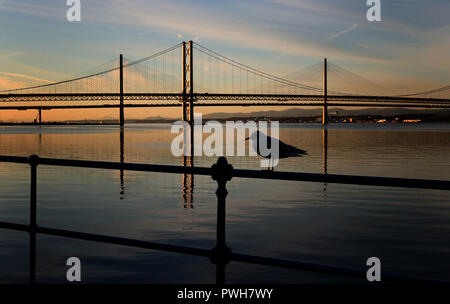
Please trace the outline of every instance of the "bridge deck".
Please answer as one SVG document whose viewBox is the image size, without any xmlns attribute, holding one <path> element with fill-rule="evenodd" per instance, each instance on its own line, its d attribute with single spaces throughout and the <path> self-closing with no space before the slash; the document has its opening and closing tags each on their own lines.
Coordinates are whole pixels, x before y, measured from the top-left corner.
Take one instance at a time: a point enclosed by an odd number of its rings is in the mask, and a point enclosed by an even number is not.
<svg viewBox="0 0 450 304">
<path fill-rule="evenodd" d="M 45 109 L 62 108 L 66 109 L 77 108 L 114 108 L 120 106 L 118 102 L 120 97 L 120 93 L 88 93 L 84 94 L 70 93 L 57 93 L 55 94 L 0 94 L 0 109 Z M 196 106 L 323 106 L 323 95 L 296 95 L 274 94 L 219 94 L 195 93 L 194 98 Z M 327 95 L 328 106 L 343 106 L 398 107 L 443 108 L 450 108 L 450 99 L 422 98 L 383 96 L 337 95 Z M 180 106 L 184 95 L 180 93 L 124 93 L 124 107 L 175 107 Z M 74 104 L 67 104 L 67 102 L 74 102 Z"/>
</svg>

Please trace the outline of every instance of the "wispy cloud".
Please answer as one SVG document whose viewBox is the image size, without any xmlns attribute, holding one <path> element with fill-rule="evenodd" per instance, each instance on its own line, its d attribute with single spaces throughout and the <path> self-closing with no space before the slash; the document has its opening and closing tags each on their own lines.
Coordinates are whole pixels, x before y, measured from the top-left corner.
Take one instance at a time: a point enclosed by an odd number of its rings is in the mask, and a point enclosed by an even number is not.
<svg viewBox="0 0 450 304">
<path fill-rule="evenodd" d="M 337 38 L 356 29 L 357 28 L 357 24 L 355 23 L 349 27 L 335 34 L 334 34 L 327 38 L 328 40 L 332 40 Z"/>
<path fill-rule="evenodd" d="M 239 11 L 241 4 L 234 8 L 240 13 L 233 14 L 214 7 L 208 7 L 200 9 L 197 7 L 187 8 L 172 2 L 149 1 L 133 3 L 117 1 L 97 12 L 97 22 L 115 23 L 119 22 L 127 26 L 131 25 L 154 29 L 159 32 L 164 32 L 170 35 L 182 35 L 182 37 L 202 37 L 202 41 L 206 43 L 228 43 L 237 47 L 272 52 L 280 54 L 285 53 L 316 58 L 327 56 L 342 59 L 379 62 L 389 62 L 390 58 L 378 58 L 353 50 L 343 49 L 337 46 L 328 44 L 316 37 L 315 33 L 306 33 L 303 24 L 298 22 L 298 18 L 292 18 L 292 23 L 280 20 L 278 26 L 272 26 L 269 21 L 275 18 L 273 10 L 266 11 L 265 14 L 260 14 L 258 19 L 245 18 L 246 11 Z M 153 12 L 164 12 L 164 14 L 155 13 L 150 16 L 142 6 L 151 6 Z M 353 25 L 346 32 L 353 30 L 355 26 Z M 258 9 L 255 3 L 254 11 Z M 338 33 L 337 37 L 345 33 Z"/>
<path fill-rule="evenodd" d="M 16 89 L 20 88 L 25 87 L 29 84 L 28 83 L 24 81 L 20 81 L 14 80 L 8 77 L 0 77 L 0 90 L 7 90 Z"/>
<path fill-rule="evenodd" d="M 77 57 L 78 62 L 93 59 L 85 55 L 90 51 L 100 53 L 110 46 L 127 47 L 126 51 L 142 49 L 148 51 L 148 44 L 155 48 L 160 37 L 172 37 L 170 41 L 195 39 L 220 52 L 236 51 L 246 63 L 263 62 L 266 68 L 281 75 L 286 74 L 285 67 L 295 68 L 289 60 L 295 59 L 296 64 L 308 62 L 326 57 L 365 69 L 367 73 L 387 71 L 393 75 L 404 73 L 405 69 L 409 75 L 421 75 L 424 67 L 437 78 L 441 76 L 448 78 L 442 71 L 448 68 L 450 60 L 448 49 L 448 22 L 450 15 L 450 2 L 442 0 L 395 1 L 383 3 L 383 23 L 369 23 L 365 18 L 367 7 L 364 1 L 344 0 L 268 0 L 260 1 L 230 0 L 225 3 L 218 1 L 201 1 L 188 3 L 184 1 L 128 0 L 91 1 L 83 6 L 83 20 L 80 28 L 84 28 L 83 35 L 77 36 L 77 49 L 82 51 L 86 58 Z M 52 6 L 52 1 L 33 2 L 29 0 L 4 2 L 0 1 L 1 10 L 16 13 L 34 15 L 43 19 L 59 20 L 67 26 L 64 18 L 65 4 Z M 123 39 L 113 35 L 101 36 L 97 43 L 91 43 L 96 37 L 89 35 L 101 28 L 127 31 L 145 38 L 124 45 Z M 37 74 L 27 70 L 16 69 L 7 71 L 29 75 L 39 78 L 58 79 L 47 74 Z M 65 31 L 60 29 L 56 33 L 55 44 L 70 41 L 73 37 L 61 37 Z M 422 9 L 426 11 L 426 15 L 422 14 Z M 420 21 L 415 17 L 421 15 Z"/>
<path fill-rule="evenodd" d="M 64 11 L 65 11 L 66 7 L 61 5 L 55 5 L 53 2 L 53 5 L 32 2 L 26 1 L 8 1 L 4 0 L 0 2 L 0 10 L 5 11 L 20 13 L 37 16 L 49 18 L 57 18 L 62 19 Z M 65 1 L 63 1 L 63 2 L 65 6 Z"/>
<path fill-rule="evenodd" d="M 13 73 L 3 72 L 1 74 L 8 76 L 9 76 L 26 79 L 29 80 L 43 82 L 51 83 L 53 81 L 51 81 L 44 79 L 35 77 L 22 74 Z"/>
</svg>

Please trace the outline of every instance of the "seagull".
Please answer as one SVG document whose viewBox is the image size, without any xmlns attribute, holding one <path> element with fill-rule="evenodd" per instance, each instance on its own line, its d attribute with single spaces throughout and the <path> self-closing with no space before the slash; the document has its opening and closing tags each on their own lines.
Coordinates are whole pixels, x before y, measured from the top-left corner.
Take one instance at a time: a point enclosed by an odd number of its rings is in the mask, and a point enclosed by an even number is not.
<svg viewBox="0 0 450 304">
<path fill-rule="evenodd" d="M 281 159 L 291 157 L 301 157 L 307 155 L 307 151 L 298 148 L 287 144 L 277 139 L 274 139 L 269 136 L 258 130 L 250 136 L 244 139 L 247 140 L 252 139 L 252 146 L 255 151 L 262 157 L 269 159 L 269 165 L 268 169 L 270 169 L 270 161 L 271 155 L 264 156 L 260 154 L 259 145 L 259 140 L 260 136 L 266 136 L 267 149 L 271 150 L 272 139 L 275 145 L 278 143 L 279 149 L 279 154 L 278 158 Z M 274 169 L 272 164 L 272 170 Z"/>
</svg>

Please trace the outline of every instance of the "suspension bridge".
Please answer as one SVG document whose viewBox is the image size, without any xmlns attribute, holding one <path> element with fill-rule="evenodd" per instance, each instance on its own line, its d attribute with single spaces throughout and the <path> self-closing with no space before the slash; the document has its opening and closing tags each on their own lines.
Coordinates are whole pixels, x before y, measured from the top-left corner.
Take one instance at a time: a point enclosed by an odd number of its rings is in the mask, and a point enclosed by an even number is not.
<svg viewBox="0 0 450 304">
<path fill-rule="evenodd" d="M 125 122 L 124 108 L 143 107 L 180 107 L 183 120 L 193 122 L 194 107 L 223 106 L 311 106 L 323 108 L 322 122 L 327 125 L 328 117 L 328 106 L 362 107 L 450 108 L 450 86 L 422 92 L 399 94 L 391 89 L 380 86 L 346 69 L 325 60 L 299 72 L 282 78 L 240 63 L 194 42 L 190 41 L 180 43 L 156 54 L 134 61 L 127 60 L 122 55 L 107 68 L 74 78 L 56 82 L 16 89 L 0 91 L 0 110 L 38 110 L 40 123 L 42 110 L 89 108 L 119 108 L 119 122 L 122 127 Z M 366 92 L 360 95 L 354 91 Z"/>
</svg>

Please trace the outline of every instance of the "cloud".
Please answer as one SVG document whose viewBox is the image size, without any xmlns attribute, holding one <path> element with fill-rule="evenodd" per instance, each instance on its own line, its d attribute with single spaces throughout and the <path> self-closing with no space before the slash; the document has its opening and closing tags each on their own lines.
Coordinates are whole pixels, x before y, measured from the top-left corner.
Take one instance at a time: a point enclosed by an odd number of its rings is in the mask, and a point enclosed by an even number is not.
<svg viewBox="0 0 450 304">
<path fill-rule="evenodd" d="M 329 40 L 333 40 L 343 35 L 356 29 L 357 28 L 357 24 L 355 23 L 349 27 L 327 38 Z"/>
<path fill-rule="evenodd" d="M 0 89 L 3 90 L 9 90 L 21 88 L 27 86 L 27 83 L 23 81 L 19 81 L 13 80 L 7 77 L 0 77 Z"/>
<path fill-rule="evenodd" d="M 356 43 L 356 45 L 360 47 L 365 49 L 369 49 L 370 47 L 368 45 L 361 43 Z"/>
<path fill-rule="evenodd" d="M 320 27 L 313 32 L 307 32 L 306 27 L 299 18 L 294 18 L 291 12 L 289 18 L 281 18 L 276 27 L 270 21 L 277 17 L 273 13 L 289 14 L 288 8 L 284 8 L 281 12 L 254 4 L 251 11 L 248 3 L 233 2 L 228 9 L 236 12 L 234 14 L 219 7 L 207 6 L 200 9 L 196 6 L 188 7 L 171 2 L 149 1 L 140 1 L 128 2 L 116 1 L 96 12 L 96 21 L 103 23 L 122 23 L 123 25 L 151 29 L 159 34 L 176 35 L 183 31 L 183 37 L 202 37 L 202 41 L 209 45 L 219 43 L 237 47 L 281 54 L 299 55 L 314 58 L 320 58 L 325 56 L 343 59 L 388 63 L 390 58 L 379 58 L 367 55 L 357 49 L 351 50 L 323 42 L 316 34 Z M 148 5 L 152 6 L 152 13 L 149 17 L 147 10 L 142 8 Z M 246 14 L 258 12 L 258 18 L 252 18 Z"/>
<path fill-rule="evenodd" d="M 21 2 L 17 1 L 0 1 L 0 8 L 2 11 L 6 11 L 26 14 L 41 17 L 52 18 L 56 18 L 60 19 L 65 14 L 66 6 L 61 9 L 61 5 L 45 5 L 41 3 L 37 3 L 26 1 Z"/>
<path fill-rule="evenodd" d="M 433 31 L 439 24 L 448 22 L 448 3 L 432 1 L 416 1 L 413 6 L 407 0 L 384 4 L 383 23 L 369 24 L 365 18 L 366 6 L 364 0 L 355 4 L 354 0 L 275 0 L 255 1 L 229 0 L 225 6 L 215 1 L 188 4 L 184 1 L 129 0 L 112 0 L 88 3 L 83 10 L 83 26 L 99 29 L 103 26 L 130 29 L 137 33 L 144 33 L 154 41 L 153 48 L 167 36 L 174 41 L 194 39 L 199 36 L 205 45 L 220 52 L 223 48 L 228 55 L 234 51 L 239 52 L 236 58 L 250 65 L 264 61 L 264 69 L 272 72 L 284 74 L 283 69 L 293 66 L 293 62 L 285 63 L 293 58 L 297 64 L 327 56 L 331 60 L 345 61 L 370 73 L 369 66 L 392 74 L 403 73 L 402 69 L 409 69 L 407 74 L 421 76 L 422 66 L 429 66 L 429 72 L 447 69 L 449 60 L 448 49 L 448 29 L 444 27 L 439 30 Z M 58 8 L 49 9 L 45 6 L 27 6 L 32 1 L 23 1 L 27 3 L 19 6 L 19 2 L 6 2 L 1 8 L 7 10 L 63 20 L 60 12 L 65 10 L 64 3 Z M 37 75 L 50 79 L 60 79 L 46 74 L 37 74 L 28 69 L 18 69 L 10 71 L 32 75 Z M 104 39 L 97 44 L 102 48 L 96 52 L 104 52 L 105 46 L 123 43 Z M 137 41 L 127 48 L 143 49 L 147 47 L 148 42 Z M 89 45 L 87 36 L 84 48 L 92 50 L 96 45 Z M 345 36 L 345 43 L 339 38 L 353 31 L 352 35 Z M 426 16 L 419 11 L 424 8 L 428 10 Z M 421 23 L 414 16 L 421 16 Z M 441 14 L 431 14 L 438 10 Z M 442 72 L 443 78 L 449 78 Z M 430 26 L 422 26 L 428 22 Z M 336 29 L 342 29 L 336 33 Z"/>
<path fill-rule="evenodd" d="M 184 2 L 174 1 L 166 2 L 150 0 L 136 0 L 130 1 L 113 0 L 106 2 L 98 2 L 84 7 L 84 23 L 94 25 L 100 23 L 119 24 L 149 29 L 160 34 L 177 35 L 178 40 L 184 37 L 202 37 L 206 44 L 211 41 L 223 43 L 227 42 L 250 49 L 268 51 L 280 54 L 291 54 L 317 58 L 325 56 L 343 59 L 377 62 L 394 62 L 396 58 L 390 58 L 382 48 L 373 48 L 371 53 L 364 52 L 364 48 L 352 48 L 347 45 L 340 45 L 333 40 L 356 29 L 365 18 L 365 3 L 356 4 L 349 0 L 337 3 L 329 0 L 268 0 L 261 2 L 230 1 L 226 6 L 212 4 L 206 5 L 194 4 L 187 6 Z M 56 10 L 39 9 L 36 5 L 29 7 L 29 3 L 22 5 L 11 3 L 6 9 L 34 14 L 44 11 L 48 17 L 56 14 Z M 377 25 L 376 31 L 404 32 L 409 34 L 413 32 L 409 26 L 395 24 L 387 20 L 382 24 Z M 352 25 L 342 31 L 327 37 L 326 33 L 344 22 L 352 22 Z M 362 31 L 375 30 L 367 25 L 361 24 Z M 58 9 L 58 17 L 62 13 Z"/>
<path fill-rule="evenodd" d="M 21 78 L 30 80 L 44 82 L 50 83 L 53 82 L 45 79 L 30 76 L 22 74 L 12 73 L 2 72 L 1 74 L 9 76 Z"/>
<path fill-rule="evenodd" d="M 5 75 L 2 77 L 0 77 L 0 90 L 9 90 L 22 88 L 27 87 L 38 84 L 45 83 L 51 83 L 52 81 L 36 77 L 30 76 L 24 74 L 4 72 L 0 72 L 0 75 Z"/>
</svg>

